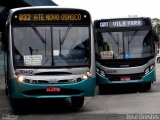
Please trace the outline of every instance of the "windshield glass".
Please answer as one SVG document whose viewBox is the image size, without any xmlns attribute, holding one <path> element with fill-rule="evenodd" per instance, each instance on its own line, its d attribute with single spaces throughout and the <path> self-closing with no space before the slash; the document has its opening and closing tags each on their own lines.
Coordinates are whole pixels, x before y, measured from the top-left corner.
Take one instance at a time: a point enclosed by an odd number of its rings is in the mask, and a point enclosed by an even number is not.
<svg viewBox="0 0 160 120">
<path fill-rule="evenodd" d="M 13 38 L 14 44 L 13 42 L 14 48 L 13 46 L 14 54 L 14 60 L 15 66 L 44 66 L 57 67 L 68 66 L 68 67 L 72 66 L 76 66 L 89 65 L 89 52 L 88 54 L 89 48 L 89 27 L 75 27 L 71 26 L 61 27 L 43 27 L 45 26 L 40 27 L 36 27 L 32 25 L 30 26 L 32 27 L 14 27 L 13 30 Z"/>
<path fill-rule="evenodd" d="M 135 30 L 136 31 L 127 31 L 109 32 L 97 32 L 97 46 L 95 47 L 99 48 L 96 50 L 96 54 L 98 59 L 125 59 L 140 58 L 144 58 L 149 57 L 154 55 L 154 44 L 152 36 L 152 32 L 148 30 L 139 31 Z"/>
</svg>

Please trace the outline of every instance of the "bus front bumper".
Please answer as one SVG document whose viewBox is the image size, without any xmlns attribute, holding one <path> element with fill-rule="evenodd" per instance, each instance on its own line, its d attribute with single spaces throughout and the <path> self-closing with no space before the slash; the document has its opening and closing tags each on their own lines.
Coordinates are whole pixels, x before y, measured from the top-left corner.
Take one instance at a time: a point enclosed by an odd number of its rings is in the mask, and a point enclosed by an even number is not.
<svg viewBox="0 0 160 120">
<path fill-rule="evenodd" d="M 109 85 L 113 84 L 111 85 L 118 84 L 133 84 L 131 83 L 136 84 L 151 83 L 151 82 L 156 81 L 156 73 L 154 68 L 153 70 L 146 74 L 147 75 L 142 76 L 142 79 L 135 80 L 121 81 L 110 81 L 107 77 L 103 76 L 98 73 L 96 73 L 97 83 L 99 85 Z"/>
<path fill-rule="evenodd" d="M 9 89 L 10 89 L 10 97 L 11 99 L 32 98 L 64 98 L 77 97 L 94 96 L 95 94 L 95 90 L 96 82 L 95 78 L 90 77 L 86 80 L 83 80 L 79 82 L 74 83 L 62 84 L 32 84 L 20 82 L 15 79 L 12 79 L 11 82 Z M 53 89 L 57 89 L 58 87 L 58 90 L 54 90 L 53 92 Z M 47 90 L 50 89 L 52 90 Z"/>
</svg>

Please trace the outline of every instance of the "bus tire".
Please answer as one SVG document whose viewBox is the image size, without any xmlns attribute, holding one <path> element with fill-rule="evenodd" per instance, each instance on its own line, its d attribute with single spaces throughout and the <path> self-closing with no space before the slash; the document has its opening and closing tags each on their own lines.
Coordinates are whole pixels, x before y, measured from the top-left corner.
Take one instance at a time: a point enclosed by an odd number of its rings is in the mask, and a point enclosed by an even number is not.
<svg viewBox="0 0 160 120">
<path fill-rule="evenodd" d="M 147 83 L 144 83 L 143 86 L 143 90 L 150 90 L 151 88 L 151 82 Z"/>
<path fill-rule="evenodd" d="M 5 92 L 6 96 L 10 96 L 9 95 L 8 85 L 6 83 L 5 88 Z"/>
<path fill-rule="evenodd" d="M 109 93 L 109 88 L 107 86 L 103 85 L 99 85 L 99 93 L 102 95 L 107 93 L 107 90 Z"/>
<path fill-rule="evenodd" d="M 5 82 L 5 92 L 6 96 L 9 96 L 9 90 L 8 85 L 6 79 Z"/>
<path fill-rule="evenodd" d="M 160 63 L 160 57 L 157 58 L 157 63 Z"/>
<path fill-rule="evenodd" d="M 81 108 L 83 106 L 84 102 L 84 97 L 73 97 L 71 98 L 72 106 L 72 107 L 77 108 Z"/>
<path fill-rule="evenodd" d="M 10 103 L 11 107 L 15 110 L 22 110 L 24 108 L 22 106 L 25 104 L 22 104 L 22 100 L 16 99 L 10 99 Z"/>
</svg>

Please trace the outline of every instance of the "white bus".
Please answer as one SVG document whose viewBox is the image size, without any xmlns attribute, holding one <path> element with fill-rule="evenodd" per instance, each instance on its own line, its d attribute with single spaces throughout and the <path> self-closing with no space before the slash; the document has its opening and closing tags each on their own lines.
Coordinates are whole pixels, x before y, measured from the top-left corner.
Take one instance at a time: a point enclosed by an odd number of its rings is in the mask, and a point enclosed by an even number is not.
<svg viewBox="0 0 160 120">
<path fill-rule="evenodd" d="M 111 86 L 118 85 L 128 85 L 130 84 L 135 85 L 140 84 L 137 86 L 141 85 L 142 90 L 147 90 L 151 88 L 151 83 L 156 80 L 155 61 L 155 44 L 154 44 L 158 39 L 156 34 L 152 27 L 151 20 L 150 18 L 118 18 L 116 19 L 109 19 L 95 20 L 94 25 L 94 30 L 96 42 L 96 56 L 97 82 L 99 86 L 99 90 L 102 92 L 106 90 Z"/>
<path fill-rule="evenodd" d="M 19 108 L 19 102 L 23 99 L 29 98 L 33 99 L 40 98 L 71 98 L 72 104 L 75 107 L 81 107 L 84 102 L 84 97 L 89 96 L 94 96 L 95 92 L 95 65 L 94 46 L 91 17 L 89 13 L 86 10 L 70 8 L 48 7 L 39 7 L 28 7 L 12 9 L 9 14 L 6 26 L 5 39 L 5 48 L 7 52 L 6 61 L 5 65 L 6 65 L 5 73 L 6 79 L 6 92 L 10 99 L 13 108 Z"/>
</svg>

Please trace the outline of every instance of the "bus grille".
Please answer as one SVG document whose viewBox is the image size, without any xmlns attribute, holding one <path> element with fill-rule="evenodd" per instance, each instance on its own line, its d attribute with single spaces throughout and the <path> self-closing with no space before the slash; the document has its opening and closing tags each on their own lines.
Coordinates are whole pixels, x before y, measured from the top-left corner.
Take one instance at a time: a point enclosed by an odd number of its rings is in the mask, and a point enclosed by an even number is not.
<svg viewBox="0 0 160 120">
<path fill-rule="evenodd" d="M 110 75 L 106 74 L 105 76 L 111 81 L 121 81 L 121 77 L 130 77 L 130 80 L 141 80 L 144 75 L 144 73 L 139 73 L 135 74 L 129 74 L 125 75 L 127 74 L 121 75 Z"/>
<path fill-rule="evenodd" d="M 78 79 L 70 79 L 58 80 L 54 81 L 50 80 L 51 81 L 45 80 L 35 80 L 25 79 L 24 81 L 25 83 L 36 84 L 65 84 L 79 82 L 83 80 L 80 78 L 76 78 Z"/>
<path fill-rule="evenodd" d="M 82 90 L 70 89 L 61 89 L 61 91 L 59 92 L 46 92 L 46 90 L 44 89 L 36 89 L 34 90 L 24 91 L 23 94 L 28 95 L 33 95 L 37 96 L 42 95 L 74 95 L 81 94 L 84 92 Z"/>
<path fill-rule="evenodd" d="M 155 57 L 149 57 L 147 58 L 141 58 L 137 59 L 139 58 L 135 59 L 121 59 L 107 60 L 98 60 L 97 58 L 97 62 L 102 65 L 106 67 L 117 68 L 123 68 L 134 67 L 141 66 L 147 63 L 149 63 L 147 62 Z"/>
</svg>

